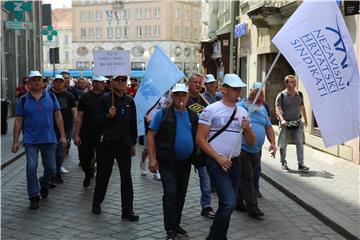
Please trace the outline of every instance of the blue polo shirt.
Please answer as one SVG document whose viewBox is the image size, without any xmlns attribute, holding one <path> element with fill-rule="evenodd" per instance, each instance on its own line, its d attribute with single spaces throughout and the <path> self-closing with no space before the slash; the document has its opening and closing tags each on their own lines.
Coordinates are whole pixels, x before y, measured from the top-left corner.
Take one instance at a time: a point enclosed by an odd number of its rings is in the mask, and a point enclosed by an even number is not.
<svg viewBox="0 0 360 240">
<path fill-rule="evenodd" d="M 260 152 L 264 143 L 266 134 L 266 128 L 271 125 L 271 123 L 264 105 L 260 106 L 262 107 L 255 107 L 254 111 L 249 115 L 251 125 L 256 136 L 256 143 L 252 146 L 247 145 L 245 140 L 243 136 L 242 146 L 242 150 L 243 149 L 248 152 L 252 153 L 256 153 Z M 247 101 L 242 101 L 238 103 L 238 105 L 244 108 L 248 111 L 249 105 Z"/>
<path fill-rule="evenodd" d="M 182 112 L 175 110 L 176 124 L 175 151 L 175 155 L 177 160 L 183 160 L 189 158 L 193 150 L 192 125 L 191 127 L 190 117 L 188 111 Z M 155 131 L 159 131 L 163 117 L 163 113 L 162 109 L 159 109 L 154 116 L 150 124 L 149 128 Z"/>
<path fill-rule="evenodd" d="M 57 143 L 57 140 L 54 129 L 54 112 L 59 111 L 60 107 L 56 97 L 52 98 L 47 90 L 44 90 L 42 95 L 38 101 L 29 92 L 23 96 L 25 98 L 24 107 L 23 105 L 23 101 L 20 99 L 17 104 L 16 112 L 16 116 L 20 116 L 23 117 L 23 144 L 38 144 L 53 143 Z"/>
</svg>

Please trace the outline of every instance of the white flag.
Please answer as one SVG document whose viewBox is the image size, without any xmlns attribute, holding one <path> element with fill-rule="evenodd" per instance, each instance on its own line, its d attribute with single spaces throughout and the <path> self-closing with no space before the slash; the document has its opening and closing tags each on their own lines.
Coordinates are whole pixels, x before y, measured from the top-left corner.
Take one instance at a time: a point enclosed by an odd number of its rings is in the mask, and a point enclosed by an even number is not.
<svg viewBox="0 0 360 240">
<path fill-rule="evenodd" d="M 352 41 L 351 37 L 336 3 L 335 1 L 305 1 L 294 13 L 276 35 L 272 41 L 278 48 L 295 70 L 304 84 L 310 100 L 325 146 L 328 147 L 339 144 L 357 137 L 360 135 L 360 92 L 359 73 Z"/>
</svg>

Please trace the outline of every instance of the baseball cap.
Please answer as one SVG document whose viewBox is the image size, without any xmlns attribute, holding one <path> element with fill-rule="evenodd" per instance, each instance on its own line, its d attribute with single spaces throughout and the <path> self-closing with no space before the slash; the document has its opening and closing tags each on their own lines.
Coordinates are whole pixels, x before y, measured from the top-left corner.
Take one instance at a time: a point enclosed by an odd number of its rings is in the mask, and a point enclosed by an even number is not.
<svg viewBox="0 0 360 240">
<path fill-rule="evenodd" d="M 179 83 L 175 85 L 172 89 L 172 93 L 179 92 L 183 92 L 188 93 L 188 88 L 185 84 Z"/>
<path fill-rule="evenodd" d="M 205 77 L 205 84 L 213 82 L 216 82 L 217 81 L 212 74 L 206 74 Z"/>
<path fill-rule="evenodd" d="M 56 76 L 55 74 L 54 81 L 58 79 L 63 80 L 64 80 L 63 76 L 58 74 Z"/>
<path fill-rule="evenodd" d="M 253 86 L 252 84 L 252 89 L 261 89 L 263 86 L 262 82 L 254 82 Z"/>
<path fill-rule="evenodd" d="M 106 82 L 104 81 L 109 80 L 103 76 L 99 76 L 93 75 L 92 78 L 93 81 L 99 81 Z"/>
<path fill-rule="evenodd" d="M 225 84 L 229 86 L 234 88 L 245 87 L 247 86 L 241 79 L 238 75 L 234 74 L 226 74 L 224 77 L 223 85 L 224 84 Z"/>
<path fill-rule="evenodd" d="M 30 71 L 29 78 L 36 77 L 42 77 L 41 73 L 38 71 L 32 70 L 34 71 Z"/>
</svg>

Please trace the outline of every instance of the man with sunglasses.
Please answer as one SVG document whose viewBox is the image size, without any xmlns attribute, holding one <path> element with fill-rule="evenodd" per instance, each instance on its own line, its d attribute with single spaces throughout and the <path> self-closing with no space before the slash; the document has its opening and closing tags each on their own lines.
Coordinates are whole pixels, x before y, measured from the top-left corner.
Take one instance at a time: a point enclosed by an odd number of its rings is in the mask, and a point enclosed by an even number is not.
<svg viewBox="0 0 360 240">
<path fill-rule="evenodd" d="M 98 145 L 98 154 L 96 182 L 93 200 L 92 212 L 99 215 L 102 211 L 100 206 L 104 199 L 114 163 L 114 159 L 116 159 L 120 171 L 121 181 L 121 193 L 122 213 L 121 218 L 125 220 L 134 221 L 138 221 L 140 217 L 133 212 L 133 189 L 131 173 L 131 156 L 135 156 L 135 145 L 137 141 L 137 129 L 136 110 L 135 103 L 132 97 L 126 95 L 127 83 L 127 76 L 117 76 L 111 82 L 113 90 L 113 97 L 111 93 L 106 93 L 101 96 L 95 104 L 96 114 L 99 132 Z"/>
<path fill-rule="evenodd" d="M 200 116 L 196 140 L 198 145 L 204 153 L 208 156 L 205 160 L 206 168 L 214 183 L 219 200 L 218 208 L 209 234 L 206 239 L 211 240 L 226 240 L 231 215 L 236 206 L 237 198 L 237 191 L 240 180 L 240 160 L 241 142 L 244 141 L 249 145 L 254 145 L 256 138 L 248 119 L 246 118 L 247 114 L 245 108 L 235 106 L 240 96 L 241 88 L 247 85 L 235 74 L 225 74 L 223 86 L 221 90 L 224 96 L 223 100 L 214 103 L 205 108 Z M 208 139 L 223 128 L 221 133 L 209 143 Z M 242 129 L 242 137 L 240 135 Z"/>
</svg>

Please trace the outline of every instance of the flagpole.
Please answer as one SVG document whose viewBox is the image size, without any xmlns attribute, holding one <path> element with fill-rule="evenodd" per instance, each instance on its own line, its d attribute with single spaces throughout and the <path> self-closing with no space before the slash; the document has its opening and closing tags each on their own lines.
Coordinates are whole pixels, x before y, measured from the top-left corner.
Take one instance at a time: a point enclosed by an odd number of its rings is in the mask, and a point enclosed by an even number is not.
<svg viewBox="0 0 360 240">
<path fill-rule="evenodd" d="M 269 77 L 274 67 L 278 60 L 281 55 L 281 52 L 279 51 L 276 56 L 272 64 L 263 81 L 262 80 L 262 85 L 258 92 L 257 93 L 253 102 L 251 105 L 248 110 L 247 118 L 249 119 L 250 115 L 254 108 L 256 102 L 259 96 L 261 91 L 265 86 L 265 84 Z M 241 129 L 240 132 L 239 136 L 237 139 L 236 143 L 233 147 L 230 155 L 228 159 L 231 160 L 231 157 L 232 159 L 236 147 L 239 143 L 239 141 L 242 136 L 243 129 Z"/>
</svg>

